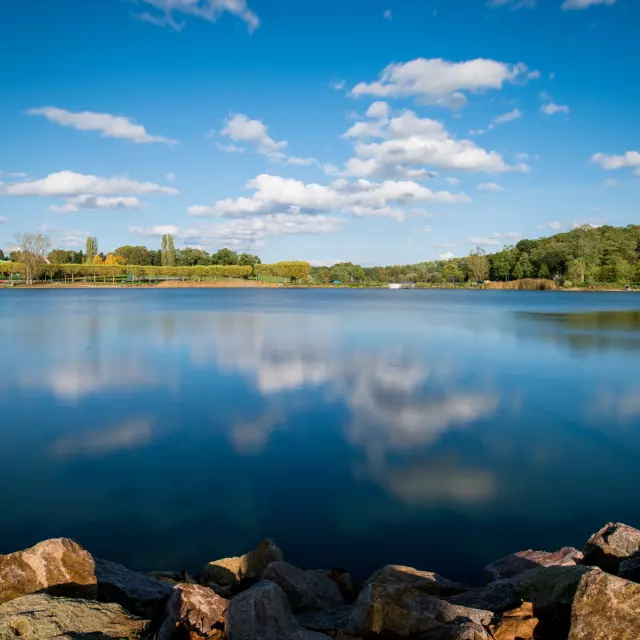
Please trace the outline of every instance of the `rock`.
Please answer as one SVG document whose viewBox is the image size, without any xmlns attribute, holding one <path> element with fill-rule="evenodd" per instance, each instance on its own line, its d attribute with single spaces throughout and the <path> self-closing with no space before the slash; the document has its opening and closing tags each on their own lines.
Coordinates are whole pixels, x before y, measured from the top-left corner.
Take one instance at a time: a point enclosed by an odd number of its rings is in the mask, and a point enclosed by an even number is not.
<svg viewBox="0 0 640 640">
<path fill-rule="evenodd" d="M 583 576 L 576 592 L 572 608 L 569 640 L 634 640 L 640 637 L 640 585 L 598 570 L 593 570 Z"/>
<path fill-rule="evenodd" d="M 394 584 L 410 586 L 417 590 L 431 595 L 440 596 L 449 596 L 461 593 L 470 590 L 469 586 L 459 583 L 452 582 L 436 573 L 423 571 L 410 567 L 398 565 L 387 565 L 376 572 L 365 582 L 364 587 L 370 583 L 383 584 Z"/>
<path fill-rule="evenodd" d="M 621 561 L 619 567 L 618 575 L 620 577 L 640 583 L 640 557 L 636 557 Z"/>
<path fill-rule="evenodd" d="M 318 609 L 305 611 L 297 615 L 297 619 L 300 624 L 307 629 L 320 632 L 333 637 L 341 633 L 344 634 L 349 627 L 355 608 L 353 605 L 344 605 L 330 609 Z"/>
<path fill-rule="evenodd" d="M 267 566 L 272 562 L 283 561 L 283 554 L 273 541 L 267 539 L 261 542 L 257 548 L 240 557 L 227 558 L 208 563 L 203 570 L 204 582 L 212 582 L 221 586 L 235 586 L 243 580 L 259 580 Z"/>
<path fill-rule="evenodd" d="M 522 600 L 519 593 L 515 580 L 496 580 L 480 588 L 470 590 L 460 594 L 447 598 L 450 603 L 472 608 L 489 610 L 497 613 L 501 613 L 519 606 Z"/>
<path fill-rule="evenodd" d="M 188 583 L 183 583 L 176 586 L 173 590 L 168 607 L 168 615 L 159 633 L 158 640 L 168 640 L 172 638 L 207 639 L 221 637 L 224 627 L 224 614 L 229 604 L 228 600 L 222 598 L 206 587 Z"/>
<path fill-rule="evenodd" d="M 232 599 L 227 610 L 225 621 L 226 634 L 229 640 L 328 640 L 326 635 L 305 629 L 297 622 L 291 611 L 284 591 L 275 582 L 265 581 L 256 584 L 247 590 Z"/>
<path fill-rule="evenodd" d="M 483 626 L 488 625 L 493 616 L 492 612 L 455 605 L 401 583 L 383 583 L 371 582 L 365 587 L 356 600 L 350 622 L 346 631 L 352 635 L 368 638 L 386 634 L 393 635 L 410 636 L 429 633 L 441 633 L 444 638 L 449 630 L 441 628 L 445 626 L 459 626 L 465 622 L 471 622 Z"/>
<path fill-rule="evenodd" d="M 174 586 L 182 581 L 182 577 L 181 573 L 177 572 L 169 571 L 154 571 L 147 573 L 148 576 L 173 587 Z"/>
<path fill-rule="evenodd" d="M 578 565 L 565 567 L 555 566 L 531 570 L 520 575 L 516 580 L 516 586 L 521 599 L 533 603 L 535 615 L 540 621 L 537 633 L 546 640 L 566 639 L 570 627 L 571 609 L 576 591 L 582 578 L 595 569 Z"/>
<path fill-rule="evenodd" d="M 341 594 L 343 598 L 346 602 L 353 602 L 357 595 L 356 589 L 352 578 L 348 571 L 344 569 L 336 569 L 331 571 L 330 577 L 337 583 Z"/>
<path fill-rule="evenodd" d="M 15 599 L 0 605 L 0 639 L 5 640 L 16 638 L 23 640 L 68 640 L 122 638 L 133 639 L 141 637 L 148 627 L 148 621 L 131 615 L 118 604 L 54 597 L 47 594 L 34 594 Z"/>
<path fill-rule="evenodd" d="M 533 640 L 534 636 L 534 632 L 539 622 L 533 613 L 533 605 L 530 603 L 523 603 L 520 607 L 506 612 L 502 615 L 501 619 L 489 627 L 494 640 Z"/>
<path fill-rule="evenodd" d="M 134 614 L 149 618 L 153 618 L 162 610 L 172 591 L 171 586 L 146 575 L 132 571 L 117 563 L 95 558 L 95 572 L 98 583 L 98 598 L 105 602 L 115 602 L 121 605 Z"/>
<path fill-rule="evenodd" d="M 437 629 L 428 633 L 423 640 L 493 640 L 492 637 L 484 627 L 475 623 L 468 622 L 457 625 L 444 625 Z"/>
<path fill-rule="evenodd" d="M 584 554 L 572 547 L 565 547 L 557 551 L 552 552 L 528 550 L 515 553 L 502 558 L 485 566 L 485 570 L 490 580 L 495 580 L 514 577 L 528 570 L 540 567 L 559 566 L 574 566 L 582 561 Z"/>
<path fill-rule="evenodd" d="M 336 607 L 345 604 L 337 583 L 331 579 L 329 572 L 320 570 L 308 570 L 304 571 L 286 562 L 272 562 L 263 573 L 263 579 L 272 581 L 279 585 L 286 595 L 290 605 L 295 612 L 307 609 L 320 609 Z"/>
<path fill-rule="evenodd" d="M 92 556 L 74 541 L 64 538 L 45 540 L 26 550 L 0 556 L 0 604 L 31 593 L 46 591 L 55 595 L 70 597 L 93 598 L 97 597 L 97 582 L 94 570 L 94 562 Z"/>
<path fill-rule="evenodd" d="M 617 574 L 619 566 L 621 560 L 640 555 L 640 531 L 623 523 L 608 523 L 592 536 L 587 542 L 584 549 L 584 560 L 585 564 L 597 566 L 610 573 Z"/>
</svg>

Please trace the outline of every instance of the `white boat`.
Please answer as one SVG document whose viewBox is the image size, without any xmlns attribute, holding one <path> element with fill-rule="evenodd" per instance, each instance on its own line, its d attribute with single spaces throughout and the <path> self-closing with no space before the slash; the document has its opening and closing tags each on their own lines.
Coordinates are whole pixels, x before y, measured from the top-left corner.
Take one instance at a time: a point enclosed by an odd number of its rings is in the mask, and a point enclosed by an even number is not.
<svg viewBox="0 0 640 640">
<path fill-rule="evenodd" d="M 388 285 L 389 290 L 390 289 L 401 289 L 402 287 L 402 285 L 397 283 L 392 283 Z"/>
</svg>

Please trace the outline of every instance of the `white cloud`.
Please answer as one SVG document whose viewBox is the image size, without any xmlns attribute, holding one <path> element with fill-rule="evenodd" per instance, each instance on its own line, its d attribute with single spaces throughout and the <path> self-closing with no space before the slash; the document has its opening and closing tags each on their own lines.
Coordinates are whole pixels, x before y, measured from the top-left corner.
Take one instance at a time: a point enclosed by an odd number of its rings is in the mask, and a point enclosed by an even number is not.
<svg viewBox="0 0 640 640">
<path fill-rule="evenodd" d="M 467 101 L 463 91 L 475 92 L 491 89 L 500 89 L 505 82 L 513 82 L 526 76 L 528 69 L 523 63 L 512 65 L 488 59 L 478 59 L 461 62 L 452 62 L 439 58 L 428 59 L 417 58 L 405 63 L 392 63 L 382 71 L 378 80 L 370 83 L 360 82 L 352 90 L 352 94 L 358 97 L 366 95 L 401 98 L 412 97 L 422 104 L 433 104 L 457 108 L 465 105 Z"/>
<path fill-rule="evenodd" d="M 566 105 L 560 105 L 553 103 L 546 104 L 541 106 L 540 109 L 541 112 L 551 116 L 559 113 L 563 113 L 570 114 L 570 107 Z"/>
<path fill-rule="evenodd" d="M 339 259 L 334 259 L 332 260 L 308 260 L 309 264 L 313 267 L 331 267 L 337 264 L 346 262 L 345 260 Z"/>
<path fill-rule="evenodd" d="M 225 127 L 220 133 L 236 143 L 245 143 L 254 148 L 256 152 L 275 162 L 282 162 L 292 165 L 304 165 L 319 164 L 315 158 L 301 158 L 285 154 L 284 150 L 288 145 L 288 141 L 276 141 L 268 135 L 268 126 L 259 120 L 251 120 L 244 114 L 236 114 L 228 117 L 225 121 Z M 229 152 L 237 152 L 242 153 L 245 148 L 232 145 L 215 144 L 221 150 Z"/>
<path fill-rule="evenodd" d="M 432 232 L 432 228 L 428 226 L 426 226 L 422 228 L 422 232 L 425 233 L 430 233 Z"/>
<path fill-rule="evenodd" d="M 28 174 L 24 172 L 7 172 L 0 169 L 0 179 L 4 178 L 15 179 L 25 178 L 29 175 Z"/>
<path fill-rule="evenodd" d="M 170 172 L 166 174 L 165 178 L 167 182 L 175 182 L 177 179 L 177 174 L 174 172 Z"/>
<path fill-rule="evenodd" d="M 603 226 L 603 221 L 598 220 L 596 221 L 575 221 L 571 224 L 573 229 L 584 227 L 588 227 L 592 229 L 595 229 Z"/>
<path fill-rule="evenodd" d="M 495 232 L 491 235 L 496 238 L 508 239 L 512 239 L 513 240 L 522 238 L 522 234 L 518 232 L 509 232 L 505 233 Z"/>
<path fill-rule="evenodd" d="M 343 90 L 346 86 L 346 80 L 342 79 L 337 79 L 339 80 L 333 80 L 330 84 L 330 86 L 334 89 L 339 91 Z"/>
<path fill-rule="evenodd" d="M 604 184 L 605 186 L 613 188 L 613 187 L 617 187 L 619 183 L 617 180 L 613 179 L 608 179 L 604 181 Z"/>
<path fill-rule="evenodd" d="M 67 200 L 66 204 L 49 206 L 49 210 L 56 212 L 63 213 L 75 212 L 89 210 L 118 210 L 123 211 L 140 209 L 142 205 L 141 201 L 137 197 L 127 196 L 121 196 L 111 197 L 88 195 L 76 196 Z"/>
<path fill-rule="evenodd" d="M 146 129 L 141 125 L 136 124 L 126 117 L 103 113 L 98 113 L 86 111 L 74 113 L 67 110 L 49 106 L 41 108 L 31 108 L 26 113 L 30 115 L 41 115 L 51 122 L 83 131 L 100 131 L 103 137 L 120 138 L 136 143 L 162 143 L 170 145 L 178 144 L 178 141 L 159 136 L 153 136 L 147 133 Z"/>
<path fill-rule="evenodd" d="M 178 193 L 178 189 L 163 186 L 149 182 L 140 182 L 123 177 L 109 178 L 81 174 L 70 171 L 64 171 L 48 175 L 44 179 L 5 184 L 0 184 L 0 195 L 19 196 L 66 197 L 82 196 L 137 195 L 160 194 L 173 195 Z"/>
<path fill-rule="evenodd" d="M 518 109 L 514 109 L 514 110 L 496 117 L 493 119 L 493 123 L 498 124 L 502 124 L 519 119 L 523 116 L 523 112 Z"/>
<path fill-rule="evenodd" d="M 472 129 L 470 130 L 469 131 L 469 135 L 474 136 L 478 136 L 483 135 L 487 132 L 483 129 L 475 129 L 477 130 Z"/>
<path fill-rule="evenodd" d="M 494 238 L 487 237 L 469 236 L 466 243 L 476 246 L 499 246 L 502 244 Z"/>
<path fill-rule="evenodd" d="M 391 107 L 387 102 L 383 101 L 376 101 L 371 104 L 367 110 L 365 114 L 367 117 L 375 119 L 387 119 L 391 114 Z"/>
<path fill-rule="evenodd" d="M 198 217 L 215 216 L 251 216 L 278 213 L 312 214 L 338 212 L 358 216 L 383 216 L 402 221 L 405 217 L 404 211 L 398 207 L 426 203 L 454 204 L 471 201 L 464 193 L 454 194 L 444 191 L 435 192 L 411 181 L 395 181 L 373 182 L 363 179 L 351 182 L 341 177 L 328 185 L 306 184 L 297 180 L 262 173 L 247 184 L 247 188 L 255 190 L 252 196 L 221 200 L 210 206 L 193 206 L 189 208 L 190 215 Z"/>
<path fill-rule="evenodd" d="M 260 26 L 259 17 L 248 8 L 246 0 L 139 0 L 158 10 L 159 14 L 144 13 L 133 16 L 157 26 L 168 26 L 179 31 L 185 26 L 185 22 L 177 22 L 174 16 L 174 12 L 204 19 L 214 23 L 223 13 L 227 12 L 240 18 L 247 24 L 250 33 Z"/>
<path fill-rule="evenodd" d="M 528 153 L 517 153 L 515 156 L 517 160 L 522 161 L 530 160 L 529 159 L 530 157 Z"/>
<path fill-rule="evenodd" d="M 384 11 L 383 16 L 384 19 L 390 21 L 392 20 L 392 13 L 390 9 L 388 9 Z"/>
<path fill-rule="evenodd" d="M 496 183 L 490 182 L 482 183 L 478 184 L 476 188 L 481 191 L 490 192 L 497 192 L 504 191 L 504 188 L 500 185 Z"/>
<path fill-rule="evenodd" d="M 393 118 L 384 118 L 356 123 L 345 135 L 356 139 L 354 146 L 355 156 L 347 161 L 344 174 L 364 178 L 391 178 L 422 179 L 433 177 L 433 173 L 425 167 L 433 167 L 438 169 L 476 171 L 491 173 L 514 171 L 529 171 L 529 166 L 522 164 L 515 166 L 508 165 L 498 152 L 485 150 L 469 140 L 457 140 L 451 137 L 440 121 L 419 117 L 412 111 L 408 110 Z M 381 143 L 366 139 L 380 138 Z"/>
<path fill-rule="evenodd" d="M 540 79 L 541 77 L 541 72 L 538 70 L 533 70 L 527 74 L 527 78 L 530 79 Z"/>
<path fill-rule="evenodd" d="M 545 226 L 553 230 L 557 230 L 561 228 L 561 222 L 557 221 L 552 221 L 546 225 L 542 225 L 536 228 L 540 229 L 544 229 L 546 227 Z"/>
<path fill-rule="evenodd" d="M 45 224 L 40 226 L 38 230 L 48 235 L 53 236 L 55 245 L 59 247 L 79 248 L 84 246 L 86 242 L 86 238 L 91 234 L 87 231 L 70 228 L 61 228 Z"/>
<path fill-rule="evenodd" d="M 438 254 L 438 259 L 441 260 L 449 260 L 455 257 L 453 253 L 449 251 L 441 254 Z"/>
<path fill-rule="evenodd" d="M 159 237 L 169 232 L 184 244 L 195 244 L 205 247 L 215 247 L 224 246 L 237 249 L 246 249 L 262 246 L 267 238 L 284 235 L 297 234 L 323 235 L 337 233 L 344 229 L 346 222 L 342 219 L 326 215 L 307 215 L 295 213 L 275 213 L 264 216 L 229 220 L 219 223 L 190 228 L 181 228 L 171 225 L 158 225 L 149 227 L 133 226 L 128 229 L 132 232 L 141 235 Z"/>
<path fill-rule="evenodd" d="M 492 8 L 500 8 L 504 7 L 508 8 L 513 11 L 516 11 L 524 8 L 533 9 L 537 4 L 537 0 L 489 0 L 486 5 Z"/>
<path fill-rule="evenodd" d="M 460 182 L 460 179 L 456 177 L 451 176 L 449 177 L 445 177 L 443 178 L 444 182 L 453 186 L 457 186 Z"/>
<path fill-rule="evenodd" d="M 565 0 L 561 6 L 561 10 L 582 10 L 586 9 L 591 6 L 602 5 L 611 6 L 615 4 L 616 0 Z"/>
<path fill-rule="evenodd" d="M 621 155 L 613 155 L 601 153 L 597 153 L 592 156 L 590 160 L 591 163 L 599 165 L 603 170 L 615 170 L 623 168 L 627 168 L 638 167 L 634 173 L 640 177 L 640 151 L 628 151 Z"/>
<path fill-rule="evenodd" d="M 0 216 L 0 225 L 1 223 L 5 223 L 7 222 L 7 218 L 3 216 Z"/>
</svg>

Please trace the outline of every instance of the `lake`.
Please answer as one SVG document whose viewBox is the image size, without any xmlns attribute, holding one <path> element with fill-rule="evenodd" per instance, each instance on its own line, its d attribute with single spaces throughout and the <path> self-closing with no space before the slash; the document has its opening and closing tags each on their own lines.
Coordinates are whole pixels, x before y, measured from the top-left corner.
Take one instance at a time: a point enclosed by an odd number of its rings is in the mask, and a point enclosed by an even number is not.
<svg viewBox="0 0 640 640">
<path fill-rule="evenodd" d="M 406 564 L 461 580 L 480 581 L 484 564 L 517 549 L 582 546 L 589 535 L 611 519 L 640 526 L 640 379 L 640 294 L 401 290 L 65 290 L 0 291 L 0 515 L 0 554 L 20 549 L 50 537 L 69 536 L 96 554 L 141 570 L 199 569 L 206 561 L 247 552 L 266 536 L 275 539 L 289 561 L 305 568 L 348 567 L 359 579 L 386 563 Z"/>
</svg>

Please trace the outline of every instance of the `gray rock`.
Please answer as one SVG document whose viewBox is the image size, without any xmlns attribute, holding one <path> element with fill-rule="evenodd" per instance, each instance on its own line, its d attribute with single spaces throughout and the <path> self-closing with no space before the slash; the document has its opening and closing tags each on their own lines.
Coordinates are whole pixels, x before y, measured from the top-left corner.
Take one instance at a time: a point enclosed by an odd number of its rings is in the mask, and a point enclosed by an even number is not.
<svg viewBox="0 0 640 640">
<path fill-rule="evenodd" d="M 583 576 L 576 592 L 572 608 L 569 640 L 634 640 L 640 637 L 640 585 L 595 569 Z"/>
<path fill-rule="evenodd" d="M 329 572 L 320 570 L 302 570 L 286 562 L 273 562 L 267 567 L 262 576 L 264 580 L 269 580 L 279 585 L 285 593 L 290 605 L 294 611 L 300 611 L 306 609 L 319 609 L 337 607 L 344 604 L 340 589 L 337 583 L 329 577 Z"/>
<path fill-rule="evenodd" d="M 442 626 L 458 626 L 469 621 L 482 626 L 488 625 L 493 616 L 493 612 L 455 605 L 401 583 L 380 583 L 372 582 L 365 587 L 354 604 L 354 610 L 346 632 L 352 635 L 367 638 L 386 634 L 390 635 L 411 636 L 437 632 L 446 635 L 447 630 Z"/>
<path fill-rule="evenodd" d="M 232 599 L 226 613 L 225 622 L 226 633 L 229 640 L 328 640 L 326 635 L 305 629 L 300 625 L 291 612 L 286 596 L 282 589 L 275 582 L 265 581 L 257 584 Z"/>
<path fill-rule="evenodd" d="M 342 605 L 342 606 L 329 609 L 318 609 L 305 611 L 297 615 L 297 619 L 300 624 L 307 629 L 324 633 L 332 637 L 339 633 L 344 633 L 348 629 L 355 610 L 354 605 Z"/>
<path fill-rule="evenodd" d="M 158 636 L 158 640 L 168 640 L 172 638 L 210 638 L 221 635 L 224 627 L 224 615 L 229 604 L 228 600 L 220 597 L 210 589 L 200 585 L 186 583 L 177 585 L 173 590 L 168 607 L 168 615 L 162 626 Z"/>
<path fill-rule="evenodd" d="M 491 634 L 483 627 L 475 623 L 466 622 L 458 625 L 442 625 L 438 628 L 431 631 L 423 638 L 426 640 L 494 640 Z M 514 638 L 514 640 L 522 640 L 519 638 Z"/>
<path fill-rule="evenodd" d="M 154 617 L 162 610 L 172 591 L 171 586 L 152 577 L 132 571 L 117 563 L 95 558 L 95 571 L 98 582 L 98 596 L 100 600 L 107 602 L 115 602 L 121 605 L 134 614 L 150 618 Z"/>
<path fill-rule="evenodd" d="M 610 573 L 617 575 L 620 561 L 640 555 L 640 531 L 622 523 L 608 523 L 592 536 L 587 542 L 584 549 L 584 560 L 585 564 L 597 566 Z"/>
<path fill-rule="evenodd" d="M 565 547 L 553 552 L 527 550 L 508 555 L 485 566 L 485 571 L 490 580 L 495 580 L 514 577 L 524 572 L 538 567 L 561 566 L 574 566 L 583 560 L 583 553 L 572 547 Z"/>
<path fill-rule="evenodd" d="M 634 581 L 640 583 L 640 556 L 621 561 L 619 567 L 618 573 L 619 577 Z"/>
<path fill-rule="evenodd" d="M 142 636 L 148 627 L 148 621 L 131 615 L 118 604 L 53 597 L 47 594 L 34 594 L 15 599 L 0 605 L 0 639 L 5 640 L 19 638 L 23 640 L 87 640 L 99 638 L 125 638 L 133 640 Z"/>
<path fill-rule="evenodd" d="M 78 544 L 68 538 L 58 538 L 44 541 L 28 549 L 10 554 L 0 556 L 0 603 L 32 593 L 46 591 L 59 596 L 93 598 L 97 597 L 97 582 L 94 570 L 94 561 L 91 555 Z"/>
<path fill-rule="evenodd" d="M 459 583 L 453 582 L 434 572 L 421 571 L 411 567 L 399 565 L 387 565 L 375 573 L 363 584 L 366 586 L 371 583 L 382 584 L 393 584 L 409 586 L 421 592 L 436 596 L 450 596 L 467 591 L 472 587 Z"/>
<path fill-rule="evenodd" d="M 282 552 L 273 541 L 267 539 L 262 541 L 256 549 L 249 552 L 240 557 L 227 558 L 211 562 L 203 567 L 204 582 L 212 582 L 221 586 L 235 586 L 243 580 L 259 580 L 267 566 L 271 563 L 284 560 Z"/>
<path fill-rule="evenodd" d="M 489 610 L 497 613 L 501 613 L 519 606 L 521 602 L 521 598 L 515 580 L 496 580 L 482 587 L 470 590 L 460 594 L 447 598 L 447 602 L 467 607 Z"/>
</svg>

